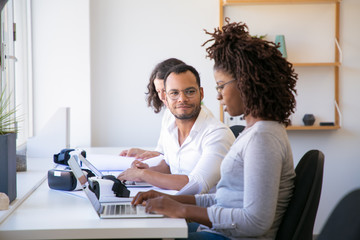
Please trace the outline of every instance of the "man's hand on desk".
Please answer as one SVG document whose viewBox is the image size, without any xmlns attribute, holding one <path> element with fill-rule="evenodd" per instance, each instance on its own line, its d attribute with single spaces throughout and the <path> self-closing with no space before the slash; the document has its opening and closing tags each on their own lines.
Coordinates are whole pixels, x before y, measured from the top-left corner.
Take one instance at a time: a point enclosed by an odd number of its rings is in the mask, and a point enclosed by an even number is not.
<svg viewBox="0 0 360 240">
<path fill-rule="evenodd" d="M 132 149 L 124 150 L 118 155 L 122 156 L 131 157 L 135 157 L 136 160 L 140 160 L 142 161 L 151 158 L 156 157 L 160 155 L 160 153 L 155 151 L 149 151 L 138 148 L 130 148 Z"/>
<path fill-rule="evenodd" d="M 120 175 L 116 178 L 119 179 L 121 181 L 135 181 L 139 182 L 144 181 L 141 176 L 142 176 L 143 169 L 134 168 L 130 168 L 119 174 Z"/>
<path fill-rule="evenodd" d="M 122 181 L 134 181 L 136 182 L 143 181 L 142 176 L 143 172 L 142 169 L 148 169 L 149 167 L 149 165 L 143 162 L 138 160 L 134 160 L 131 165 L 131 168 L 128 169 L 119 174 L 117 178 Z"/>
<path fill-rule="evenodd" d="M 149 167 L 149 165 L 143 162 L 138 160 L 134 160 L 131 165 L 131 168 L 146 169 L 150 168 Z"/>
</svg>

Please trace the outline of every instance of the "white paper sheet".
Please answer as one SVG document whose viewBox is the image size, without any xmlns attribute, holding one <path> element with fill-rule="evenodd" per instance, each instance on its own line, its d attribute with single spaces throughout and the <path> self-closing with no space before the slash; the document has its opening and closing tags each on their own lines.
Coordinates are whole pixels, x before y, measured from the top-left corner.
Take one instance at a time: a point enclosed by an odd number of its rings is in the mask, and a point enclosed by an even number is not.
<svg viewBox="0 0 360 240">
<path fill-rule="evenodd" d="M 87 154 L 86 159 L 92 163 L 99 171 L 119 171 L 128 169 L 131 165 L 131 163 L 136 159 L 133 157 L 125 157 L 116 155 L 106 154 Z M 163 158 L 163 155 L 161 155 L 156 157 L 148 159 L 144 161 L 146 163 L 150 165 L 148 166 L 154 166 L 158 164 Z"/>
</svg>

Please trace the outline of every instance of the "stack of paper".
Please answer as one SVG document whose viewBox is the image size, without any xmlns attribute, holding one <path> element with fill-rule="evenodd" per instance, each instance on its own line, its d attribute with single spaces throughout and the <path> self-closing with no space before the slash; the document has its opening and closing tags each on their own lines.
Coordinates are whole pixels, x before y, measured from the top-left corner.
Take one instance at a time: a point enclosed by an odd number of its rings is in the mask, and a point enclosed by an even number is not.
<svg viewBox="0 0 360 240">
<path fill-rule="evenodd" d="M 99 171 L 120 171 L 128 169 L 131 165 L 131 164 L 135 159 L 135 157 L 125 157 L 116 155 L 104 154 L 87 154 L 86 159 L 92 163 Z M 163 155 L 159 155 L 159 156 L 145 160 L 143 161 L 146 163 L 150 166 L 154 166 L 158 164 L 163 158 Z"/>
</svg>

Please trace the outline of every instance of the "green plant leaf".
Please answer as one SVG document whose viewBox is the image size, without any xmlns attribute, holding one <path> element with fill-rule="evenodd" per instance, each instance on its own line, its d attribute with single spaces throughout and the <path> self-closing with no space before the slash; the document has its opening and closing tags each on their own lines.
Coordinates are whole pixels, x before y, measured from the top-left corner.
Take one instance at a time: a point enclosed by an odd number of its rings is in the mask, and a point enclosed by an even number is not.
<svg viewBox="0 0 360 240">
<path fill-rule="evenodd" d="M 17 132 L 16 123 L 16 119 L 15 115 L 16 111 L 16 108 L 11 109 L 10 106 L 11 97 L 10 99 L 11 94 L 8 96 L 6 96 L 6 88 L 4 88 L 0 96 L 0 135 L 4 135 L 4 134 Z"/>
</svg>

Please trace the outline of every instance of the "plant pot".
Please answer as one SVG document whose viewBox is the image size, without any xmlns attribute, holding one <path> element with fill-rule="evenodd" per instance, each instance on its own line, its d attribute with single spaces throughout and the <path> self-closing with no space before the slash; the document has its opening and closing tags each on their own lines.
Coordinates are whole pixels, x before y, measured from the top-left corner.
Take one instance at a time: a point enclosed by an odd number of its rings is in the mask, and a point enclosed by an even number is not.
<svg viewBox="0 0 360 240">
<path fill-rule="evenodd" d="M 4 135 L 0 135 L 0 188 L 0 192 L 7 194 L 11 203 L 15 199 L 17 195 L 16 186 L 16 133 L 9 133 Z"/>
</svg>

